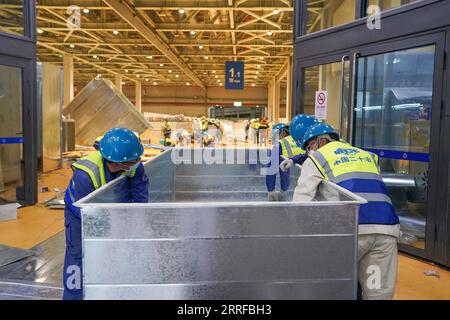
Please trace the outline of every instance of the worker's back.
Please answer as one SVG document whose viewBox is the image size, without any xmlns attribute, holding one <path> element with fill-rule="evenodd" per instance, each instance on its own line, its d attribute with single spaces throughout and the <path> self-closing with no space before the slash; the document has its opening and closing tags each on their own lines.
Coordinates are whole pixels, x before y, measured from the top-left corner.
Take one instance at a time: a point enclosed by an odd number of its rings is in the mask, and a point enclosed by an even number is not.
<svg viewBox="0 0 450 320">
<path fill-rule="evenodd" d="M 378 156 L 370 152 L 360 149 L 339 141 L 334 141 L 327 144 L 313 153 L 309 156 L 319 170 L 325 178 L 358 195 L 369 201 L 360 207 L 360 224 L 370 224 L 393 225 L 398 224 L 399 220 L 388 194 L 388 192 L 378 168 Z"/>
</svg>

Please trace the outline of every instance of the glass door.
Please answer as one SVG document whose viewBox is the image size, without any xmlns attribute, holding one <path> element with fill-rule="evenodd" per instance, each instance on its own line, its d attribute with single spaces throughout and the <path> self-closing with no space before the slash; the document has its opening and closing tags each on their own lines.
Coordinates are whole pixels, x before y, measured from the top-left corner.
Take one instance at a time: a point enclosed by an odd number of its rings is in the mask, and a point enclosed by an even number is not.
<svg viewBox="0 0 450 320">
<path fill-rule="evenodd" d="M 375 153 L 380 157 L 380 168 L 394 205 L 400 218 L 401 228 L 400 248 L 408 252 L 428 258 L 432 257 L 434 241 L 434 216 L 436 201 L 433 191 L 437 188 L 436 179 L 436 168 L 438 163 L 439 147 L 436 142 L 439 134 L 439 120 L 440 116 L 444 42 L 443 35 L 438 35 L 416 38 L 359 50 L 354 55 L 353 94 L 354 104 L 350 115 L 351 121 L 350 138 L 354 145 Z"/>
<path fill-rule="evenodd" d="M 349 55 L 343 54 L 339 54 L 323 59 L 308 62 L 301 65 L 302 81 L 301 108 L 305 114 L 314 115 L 330 124 L 341 133 L 343 133 L 343 138 L 347 139 L 347 128 L 349 108 L 349 96 L 350 64 Z M 319 106 L 324 106 L 320 112 Z"/>
<path fill-rule="evenodd" d="M 8 203 L 13 203 L 17 201 L 17 190 L 22 189 L 24 181 L 23 158 L 23 137 L 22 126 L 23 122 L 22 115 L 23 105 L 22 96 L 22 68 L 4 65 L 0 65 L 0 205 Z"/>
</svg>

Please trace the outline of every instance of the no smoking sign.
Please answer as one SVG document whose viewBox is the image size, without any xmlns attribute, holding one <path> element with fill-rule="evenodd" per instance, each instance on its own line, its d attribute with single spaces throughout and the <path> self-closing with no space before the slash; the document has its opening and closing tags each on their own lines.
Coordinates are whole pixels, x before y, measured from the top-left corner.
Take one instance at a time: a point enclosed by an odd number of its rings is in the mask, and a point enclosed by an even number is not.
<svg viewBox="0 0 450 320">
<path fill-rule="evenodd" d="M 315 117 L 320 120 L 326 120 L 327 116 L 327 112 L 328 92 L 326 91 L 316 91 L 315 108 Z"/>
</svg>

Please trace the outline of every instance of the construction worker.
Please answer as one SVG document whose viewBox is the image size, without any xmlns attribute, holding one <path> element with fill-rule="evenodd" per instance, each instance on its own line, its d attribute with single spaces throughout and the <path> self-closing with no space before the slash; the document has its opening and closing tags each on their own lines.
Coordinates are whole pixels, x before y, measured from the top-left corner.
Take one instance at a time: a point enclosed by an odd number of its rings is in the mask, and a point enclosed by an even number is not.
<svg viewBox="0 0 450 320">
<path fill-rule="evenodd" d="M 262 146 L 263 143 L 265 147 L 266 146 L 267 146 L 268 135 L 269 125 L 267 121 L 266 117 L 263 117 L 258 127 L 259 143 L 258 141 L 259 146 Z"/>
<path fill-rule="evenodd" d="M 260 118 L 257 118 L 254 124 L 255 128 L 256 144 L 259 145 L 259 130 L 260 122 Z"/>
<path fill-rule="evenodd" d="M 209 123 L 208 119 L 204 116 L 202 116 L 201 119 L 201 123 L 200 127 L 202 135 L 206 133 L 207 132 L 209 127 Z"/>
<path fill-rule="evenodd" d="M 164 125 L 162 129 L 164 138 L 167 139 L 171 137 L 172 128 L 171 123 L 167 120 L 166 119 Z"/>
<path fill-rule="evenodd" d="M 302 147 L 302 140 L 308 128 L 313 125 L 320 122 L 313 116 L 303 114 L 299 114 L 293 118 L 290 124 L 290 130 L 291 138 L 295 141 L 298 146 Z M 306 153 L 300 153 L 294 157 L 284 158 L 280 165 L 280 168 L 283 172 L 288 170 L 296 163 L 302 165 L 307 158 Z"/>
<path fill-rule="evenodd" d="M 249 133 L 250 126 L 250 122 L 249 120 L 245 120 L 244 124 L 245 126 L 245 143 L 249 142 L 248 141 Z"/>
<path fill-rule="evenodd" d="M 148 202 L 148 187 L 149 181 L 141 161 L 141 156 L 144 150 L 142 145 L 137 137 L 131 130 L 123 128 L 113 128 L 106 133 L 100 141 L 98 151 L 80 159 L 72 165 L 73 175 L 69 183 L 65 196 L 65 211 L 66 247 L 63 275 L 63 283 L 64 287 L 63 300 L 79 300 L 83 299 L 82 282 L 82 254 L 80 209 L 74 205 L 74 203 L 109 182 L 123 175 L 126 175 L 127 183 L 123 185 L 127 189 L 120 193 L 118 202 L 125 202 L 144 203 Z"/>
<path fill-rule="evenodd" d="M 377 299 L 393 299 L 397 272 L 397 241 L 400 231 L 399 219 L 397 215 L 379 171 L 377 155 L 352 146 L 344 142 L 339 141 L 339 136 L 332 127 L 324 123 L 320 123 L 309 127 L 302 141 L 303 148 L 307 150 L 309 157 L 303 164 L 297 187 L 294 192 L 294 201 L 310 201 L 314 199 L 318 187 L 322 180 L 328 180 L 366 199 L 368 203 L 360 206 L 359 213 L 358 250 L 358 275 L 359 283 L 362 289 L 362 298 L 366 300 Z"/>
<path fill-rule="evenodd" d="M 285 124 L 279 123 L 274 126 L 271 133 L 271 139 L 273 146 L 271 153 L 271 160 L 268 165 L 268 168 L 272 168 L 272 164 L 277 169 L 269 169 L 266 175 L 266 185 L 268 193 L 268 201 L 288 201 L 288 197 L 287 193 L 290 183 L 290 173 L 287 171 L 282 171 L 278 169 L 278 165 L 283 161 L 284 157 L 292 157 L 296 154 L 302 152 L 302 150 L 296 146 L 293 149 L 289 132 L 289 126 Z M 278 170 L 280 174 L 280 185 L 281 189 L 279 193 L 276 190 L 276 178 Z"/>
</svg>

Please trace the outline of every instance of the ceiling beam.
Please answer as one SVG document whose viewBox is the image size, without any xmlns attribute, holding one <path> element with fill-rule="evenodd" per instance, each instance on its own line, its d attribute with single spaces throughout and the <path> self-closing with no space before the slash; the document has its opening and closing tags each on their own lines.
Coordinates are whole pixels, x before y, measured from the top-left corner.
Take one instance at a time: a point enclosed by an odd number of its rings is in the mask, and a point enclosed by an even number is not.
<svg viewBox="0 0 450 320">
<path fill-rule="evenodd" d="M 240 3 L 233 7 L 218 5 L 212 1 L 206 2 L 205 1 L 205 5 L 192 6 L 193 0 L 190 5 L 175 5 L 166 4 L 154 5 L 155 1 L 151 1 L 153 5 L 137 5 L 133 8 L 140 11 L 143 10 L 148 10 L 161 11 L 165 10 L 174 11 L 178 11 L 181 7 L 185 10 L 225 10 L 240 11 L 243 9 L 255 11 L 272 11 L 276 9 L 282 11 L 292 12 L 294 8 L 290 7 L 282 7 L 270 5 L 268 6 L 249 6 L 239 7 Z M 38 4 L 36 9 L 51 9 L 66 10 L 70 4 L 62 5 L 42 4 Z M 105 6 L 101 6 L 93 4 L 85 4 L 81 7 L 84 9 L 95 10 L 102 10 L 111 11 L 112 8 Z M 8 5 L 6 4 L 1 7 L 10 8 L 21 9 L 23 5 Z"/>
<path fill-rule="evenodd" d="M 104 0 L 102 1 L 112 8 L 120 17 L 126 21 L 140 34 L 162 53 L 191 79 L 199 86 L 206 90 L 205 84 L 203 82 L 195 73 L 173 50 L 156 32 L 149 28 L 136 16 L 136 12 L 121 1 L 117 0 Z"/>
<path fill-rule="evenodd" d="M 74 60 L 77 60 L 83 63 L 88 64 L 94 67 L 113 74 L 120 74 L 116 72 L 112 71 L 108 68 L 106 68 L 93 62 L 86 60 L 78 56 L 74 55 Z M 44 43 L 37 42 L 38 46 L 41 46 L 53 51 L 54 52 L 64 55 L 71 54 L 62 50 L 55 48 Z M 121 74 L 124 78 L 126 78 L 130 80 L 134 80 L 126 75 L 122 74 Z"/>
<path fill-rule="evenodd" d="M 281 25 L 268 19 L 267 18 L 275 14 L 272 13 L 274 12 L 271 12 L 262 16 L 259 15 L 251 11 L 247 10 L 241 10 L 245 13 L 255 18 L 255 19 L 248 21 L 242 23 L 237 26 L 238 29 L 240 29 L 245 26 L 256 23 L 257 22 L 261 20 L 268 24 L 273 26 L 278 29 L 281 29 Z"/>
</svg>

